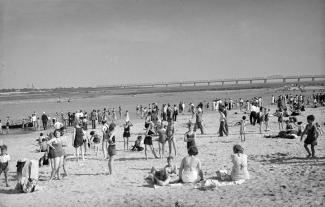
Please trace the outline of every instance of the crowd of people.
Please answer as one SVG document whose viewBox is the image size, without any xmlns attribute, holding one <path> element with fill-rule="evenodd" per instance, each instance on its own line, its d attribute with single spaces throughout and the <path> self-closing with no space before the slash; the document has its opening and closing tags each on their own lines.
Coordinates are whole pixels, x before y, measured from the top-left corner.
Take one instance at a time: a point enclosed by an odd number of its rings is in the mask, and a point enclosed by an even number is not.
<svg viewBox="0 0 325 207">
<path fill-rule="evenodd" d="M 259 125 L 259 133 L 262 133 L 262 126 L 265 125 L 265 132 L 269 131 L 269 121 L 271 116 L 277 117 L 279 127 L 279 133 L 275 135 L 266 134 L 265 138 L 296 138 L 300 136 L 302 140 L 306 134 L 304 145 L 307 152 L 307 157 L 315 157 L 315 148 L 318 136 L 323 133 L 319 124 L 315 122 L 315 118 L 312 114 L 307 116 L 307 125 L 297 121 L 297 116 L 304 112 L 308 102 L 308 98 L 301 95 L 294 96 L 289 94 L 276 98 L 272 95 L 271 104 L 277 106 L 277 110 L 272 115 L 270 108 L 266 107 L 261 97 L 256 97 L 250 100 L 236 99 L 228 99 L 224 100 L 216 99 L 212 101 L 212 108 L 209 102 L 200 102 L 196 107 L 192 102 L 188 106 L 188 111 L 191 115 L 191 119 L 186 122 L 187 130 L 183 138 L 187 149 L 188 155 L 183 158 L 178 171 L 176 166 L 173 162 L 174 157 L 178 156 L 175 138 L 175 125 L 178 115 L 186 112 L 186 106 L 184 102 L 177 104 L 162 104 L 161 109 L 156 102 L 145 107 L 141 106 L 136 106 L 136 115 L 144 121 L 144 130 L 131 133 L 133 125 L 130 120 L 130 116 L 127 110 L 122 115 L 122 108 L 118 107 L 117 113 L 114 108 L 109 110 L 104 107 L 103 111 L 94 109 L 89 113 L 80 109 L 74 113 L 56 114 L 56 118 L 52 118 L 44 112 L 39 118 L 35 112 L 31 116 L 34 130 L 39 130 L 40 124 L 43 130 L 38 140 L 39 152 L 43 153 L 39 161 L 39 166 L 50 165 L 52 170 L 49 180 L 61 178 L 60 169 L 62 168 L 64 172 L 63 176 L 68 176 L 66 165 L 67 157 L 66 148 L 71 144 L 75 149 L 75 157 L 77 162 L 85 160 L 86 150 L 95 149 L 97 157 L 101 150 L 104 158 L 108 160 L 108 174 L 114 174 L 114 159 L 117 153 L 116 146 L 116 141 L 119 137 L 123 137 L 124 145 L 124 150 L 139 151 L 144 151 L 144 158 L 148 159 L 147 150 L 151 151 L 154 158 L 161 159 L 167 158 L 167 165 L 162 169 L 152 168 L 151 173 L 151 180 L 158 185 L 166 185 L 171 182 L 197 183 L 203 179 L 202 164 L 198 158 L 197 133 L 199 129 L 201 134 L 206 134 L 203 119 L 204 112 L 209 110 L 218 111 L 220 120 L 218 133 L 220 137 L 229 135 L 230 123 L 228 119 L 229 110 L 238 109 L 243 115 L 240 120 L 235 120 L 234 126 L 239 125 L 240 141 L 245 142 L 247 134 L 246 127 L 249 123 L 252 126 Z M 244 180 L 249 178 L 247 167 L 247 158 L 242 147 L 238 144 L 233 147 L 231 158 L 233 165 L 232 171 L 228 175 L 229 180 Z M 4 172 L 7 187 L 7 174 L 10 157 L 7 153 L 7 146 L 2 144 L 0 159 L 0 174 Z M 324 94 L 315 94 L 311 96 L 317 101 L 311 106 L 316 107 L 324 106 Z M 116 122 L 123 119 L 123 134 L 118 134 L 116 128 L 120 127 Z M 73 127 L 72 140 L 68 138 L 67 127 Z M 134 134 L 137 138 L 129 149 L 129 138 Z M 153 142 L 158 140 L 158 153 L 155 148 Z M 166 143 L 169 147 L 166 157 L 165 150 Z M 178 177 L 174 181 L 170 179 L 178 173 Z M 283 121 L 286 125 L 285 131 L 283 127 Z M 87 128 L 91 123 L 91 130 Z M 44 135 L 49 129 L 50 133 Z M 311 144 L 311 151 L 308 149 Z M 2 134 L 2 126 L 0 133 Z"/>
</svg>

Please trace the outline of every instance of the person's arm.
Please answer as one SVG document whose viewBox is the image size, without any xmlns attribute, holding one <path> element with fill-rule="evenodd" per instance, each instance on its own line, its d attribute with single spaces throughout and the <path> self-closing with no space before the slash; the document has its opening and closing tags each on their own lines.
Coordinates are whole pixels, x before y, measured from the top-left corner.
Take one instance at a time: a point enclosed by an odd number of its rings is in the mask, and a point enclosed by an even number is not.
<svg viewBox="0 0 325 207">
<path fill-rule="evenodd" d="M 188 135 L 187 131 L 184 135 L 184 142 L 188 142 L 187 133 Z"/>
<path fill-rule="evenodd" d="M 55 138 L 50 139 L 52 140 L 47 141 L 47 145 L 51 148 L 55 150 L 55 149 L 52 144 L 55 140 Z"/>
<path fill-rule="evenodd" d="M 301 137 L 300 141 L 302 141 L 304 135 L 307 133 L 308 125 L 307 125 L 301 135 Z"/>
</svg>

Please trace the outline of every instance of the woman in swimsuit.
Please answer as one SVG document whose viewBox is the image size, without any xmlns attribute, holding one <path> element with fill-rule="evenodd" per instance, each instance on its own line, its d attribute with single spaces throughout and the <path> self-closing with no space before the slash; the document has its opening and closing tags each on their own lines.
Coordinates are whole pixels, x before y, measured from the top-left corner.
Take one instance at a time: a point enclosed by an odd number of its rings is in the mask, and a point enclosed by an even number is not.
<svg viewBox="0 0 325 207">
<path fill-rule="evenodd" d="M 126 125 L 125 123 L 124 128 L 123 136 L 124 142 L 124 150 L 126 150 L 127 149 L 128 151 L 129 136 L 130 138 L 130 128 L 132 125 L 133 124 L 129 121 L 126 121 Z"/>
<path fill-rule="evenodd" d="M 166 138 L 167 138 L 166 131 L 166 127 L 164 123 L 160 122 L 158 124 L 158 129 L 157 131 L 159 138 L 158 142 L 159 146 L 159 157 L 162 158 L 164 157 L 165 148 Z"/>
<path fill-rule="evenodd" d="M 64 154 L 62 146 L 62 139 L 60 139 L 60 132 L 55 130 L 54 137 L 47 142 L 48 146 L 49 144 L 49 151 L 48 155 L 51 165 L 52 170 L 49 182 L 50 181 L 54 178 L 55 174 L 57 175 L 57 179 L 60 180 L 60 174 L 59 172 L 61 164 L 63 164 L 63 159 Z"/>
<path fill-rule="evenodd" d="M 198 150 L 197 147 L 193 146 L 195 147 L 190 147 L 190 149 L 188 151 L 188 156 L 184 157 L 181 163 L 179 170 L 179 180 L 184 183 L 194 183 L 198 182 L 203 179 L 203 174 L 201 165 L 201 161 L 195 156 L 198 154 Z"/>
<path fill-rule="evenodd" d="M 79 162 L 79 154 L 78 150 L 79 148 L 82 156 L 82 160 L 84 161 L 85 160 L 84 156 L 83 147 L 85 133 L 82 127 L 81 126 L 82 123 L 80 121 L 78 124 L 77 122 L 73 135 L 73 145 L 76 151 L 77 162 Z"/>
<path fill-rule="evenodd" d="M 169 156 L 171 156 L 172 150 L 172 148 L 174 148 L 175 158 L 176 156 L 176 148 L 174 138 L 174 134 L 175 130 L 174 128 L 174 124 L 173 120 L 170 119 L 168 123 L 166 131 L 168 144 L 169 148 Z"/>
<path fill-rule="evenodd" d="M 149 146 L 155 158 L 160 158 L 156 155 L 153 145 L 152 140 L 152 136 L 155 135 L 154 130 L 153 132 L 154 125 L 153 127 L 153 122 L 150 122 L 148 127 L 146 131 L 146 135 L 144 141 L 145 149 L 145 153 L 146 159 L 148 159 L 147 156 L 147 146 Z"/>
<path fill-rule="evenodd" d="M 113 158 L 115 154 L 116 156 L 116 146 L 115 129 L 116 125 L 115 123 L 111 123 L 109 126 L 107 133 L 108 143 L 108 149 L 107 149 L 109 161 L 108 162 L 109 174 L 112 174 L 113 170 L 112 168 L 113 164 Z"/>
</svg>

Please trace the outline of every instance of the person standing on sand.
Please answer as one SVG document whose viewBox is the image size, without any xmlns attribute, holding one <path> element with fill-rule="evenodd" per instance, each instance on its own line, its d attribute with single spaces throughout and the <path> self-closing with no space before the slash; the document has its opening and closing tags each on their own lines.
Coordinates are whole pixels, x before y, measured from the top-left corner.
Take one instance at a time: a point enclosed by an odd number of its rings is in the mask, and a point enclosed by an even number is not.
<svg viewBox="0 0 325 207">
<path fill-rule="evenodd" d="M 203 122 L 203 118 L 202 120 L 203 113 L 202 108 L 198 107 L 196 113 L 195 112 L 196 120 L 194 130 L 195 132 L 198 128 L 199 130 L 200 128 L 201 134 L 205 134 L 204 131 Z"/>
<path fill-rule="evenodd" d="M 45 113 L 44 111 L 41 117 L 44 131 L 45 129 L 46 131 L 48 122 L 48 117 Z"/>
<path fill-rule="evenodd" d="M 9 134 L 10 122 L 9 116 L 7 117 L 6 126 L 6 134 L 8 135 Z"/>
<path fill-rule="evenodd" d="M 49 147 L 49 151 L 48 155 L 52 169 L 51 174 L 49 181 L 50 181 L 54 178 L 55 174 L 57 175 L 57 179 L 60 180 L 60 172 L 59 174 L 60 167 L 63 162 L 63 158 L 64 154 L 63 155 L 62 140 L 58 137 L 60 137 L 59 132 L 60 134 L 59 130 L 55 130 L 54 135 L 54 137 L 47 142 L 47 143 Z"/>
<path fill-rule="evenodd" d="M 223 109 L 223 107 L 221 107 L 219 108 L 220 120 L 219 133 L 219 137 L 222 137 L 224 133 L 227 137 L 228 135 L 228 133 L 226 129 L 226 120 L 227 122 L 226 118 L 227 119 Z"/>
<path fill-rule="evenodd" d="M 81 126 L 83 124 L 81 123 L 77 123 L 74 129 L 73 138 L 73 145 L 76 151 L 76 154 L 77 162 L 79 162 L 79 154 L 78 149 L 80 149 L 81 154 L 83 162 L 85 160 L 84 156 L 83 147 L 85 133 Z"/>
<path fill-rule="evenodd" d="M 92 129 L 96 129 L 97 114 L 96 110 L 95 109 L 91 112 L 90 116 L 92 124 Z"/>
<path fill-rule="evenodd" d="M 102 144 L 103 156 L 105 160 L 107 156 L 106 157 L 107 153 L 106 155 L 106 150 L 108 147 L 108 142 L 106 133 L 108 129 L 109 126 L 108 125 L 106 120 L 103 120 L 102 123 L 103 124 L 102 131 Z"/>
<path fill-rule="evenodd" d="M 109 160 L 108 161 L 109 174 L 112 174 L 113 172 L 113 159 L 116 154 L 116 144 L 115 129 L 116 125 L 115 123 L 111 123 L 109 126 L 107 131 L 106 134 L 108 142 L 108 144 L 109 144 L 107 149 L 108 155 Z"/>
</svg>

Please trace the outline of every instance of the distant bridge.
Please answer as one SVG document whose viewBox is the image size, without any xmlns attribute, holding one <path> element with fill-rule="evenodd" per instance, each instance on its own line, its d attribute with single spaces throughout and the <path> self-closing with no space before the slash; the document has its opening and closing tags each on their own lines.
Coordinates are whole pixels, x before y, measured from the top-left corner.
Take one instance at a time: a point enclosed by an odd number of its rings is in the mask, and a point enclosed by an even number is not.
<svg viewBox="0 0 325 207">
<path fill-rule="evenodd" d="M 313 81 L 311 82 L 323 80 L 325 81 L 325 75 L 304 75 L 300 76 L 299 75 L 295 76 L 278 76 L 260 77 L 250 78 L 228 79 L 206 80 L 187 81 L 171 82 L 146 83 L 136 84 L 132 84 L 112 85 L 107 87 L 118 88 L 131 88 L 154 87 L 161 87 L 178 86 L 182 87 L 183 86 L 195 86 L 199 85 L 202 86 L 219 85 L 223 86 L 227 83 L 238 85 L 241 84 L 267 83 L 271 82 L 274 83 L 300 83 L 308 81 Z"/>
</svg>

